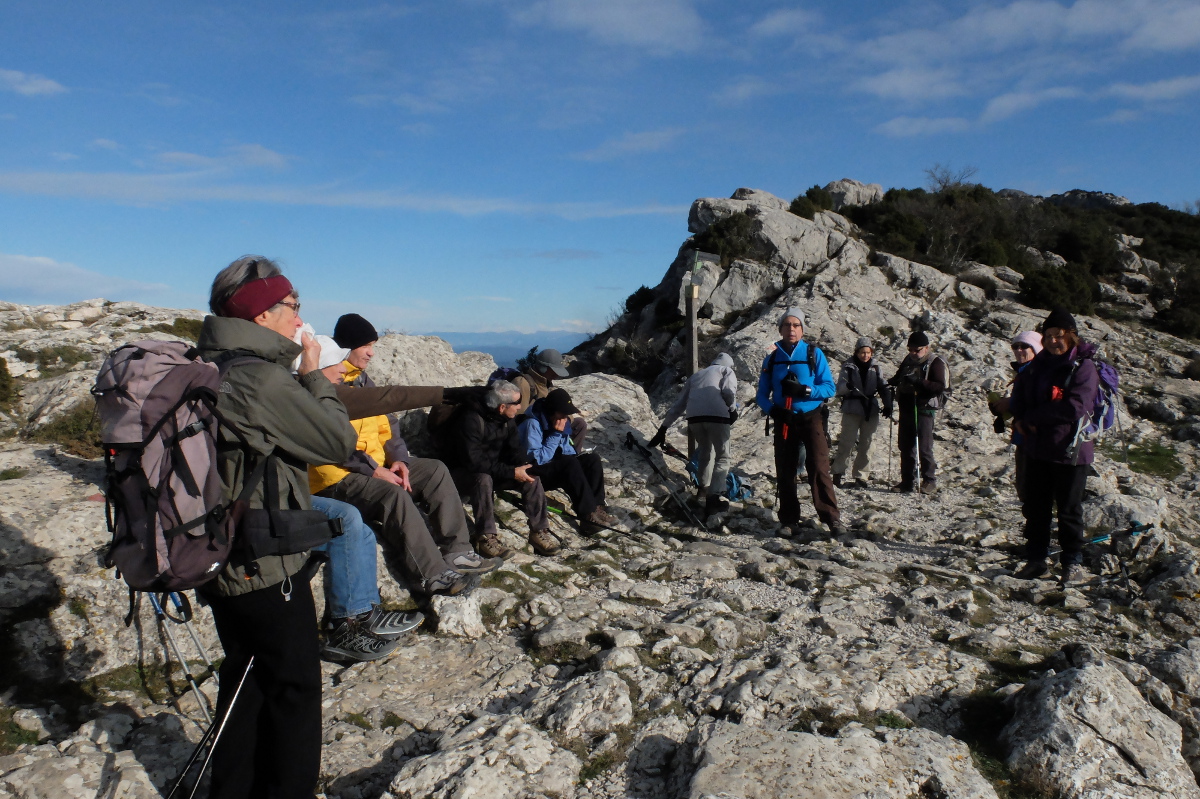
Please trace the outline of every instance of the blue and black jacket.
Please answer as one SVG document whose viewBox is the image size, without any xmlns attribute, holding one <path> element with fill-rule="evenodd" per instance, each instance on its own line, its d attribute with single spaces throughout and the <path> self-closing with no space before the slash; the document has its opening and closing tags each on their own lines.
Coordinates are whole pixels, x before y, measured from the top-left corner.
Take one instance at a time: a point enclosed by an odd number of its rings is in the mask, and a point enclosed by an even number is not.
<svg viewBox="0 0 1200 799">
<path fill-rule="evenodd" d="M 834 397 L 836 390 L 836 384 L 824 353 L 818 348 L 803 341 L 798 342 L 789 350 L 789 346 L 780 340 L 764 360 L 759 378 L 756 403 L 768 415 L 773 407 L 786 408 L 787 397 L 782 392 L 781 384 L 788 373 L 794 374 L 800 383 L 811 387 L 811 395 L 807 400 L 793 402 L 792 412 L 808 413 L 819 408 L 824 400 Z"/>
</svg>

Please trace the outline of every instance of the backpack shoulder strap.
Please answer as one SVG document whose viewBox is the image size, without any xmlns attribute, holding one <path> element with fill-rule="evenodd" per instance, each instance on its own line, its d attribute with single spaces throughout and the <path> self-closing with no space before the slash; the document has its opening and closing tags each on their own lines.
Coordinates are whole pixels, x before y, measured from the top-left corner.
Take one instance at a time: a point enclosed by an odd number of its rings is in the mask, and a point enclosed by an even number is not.
<svg viewBox="0 0 1200 799">
<path fill-rule="evenodd" d="M 816 345 L 806 343 L 807 351 L 807 364 L 811 375 L 815 378 L 816 372 L 816 354 L 817 350 Z"/>
</svg>

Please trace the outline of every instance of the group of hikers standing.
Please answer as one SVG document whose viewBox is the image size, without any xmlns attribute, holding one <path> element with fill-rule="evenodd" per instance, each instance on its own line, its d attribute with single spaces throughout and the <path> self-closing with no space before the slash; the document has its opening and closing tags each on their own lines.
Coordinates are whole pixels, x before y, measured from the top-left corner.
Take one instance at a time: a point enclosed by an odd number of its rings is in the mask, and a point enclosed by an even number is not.
<svg viewBox="0 0 1200 799">
<path fill-rule="evenodd" d="M 271 535 L 284 539 L 274 555 L 236 549 L 216 577 L 198 589 L 211 607 L 224 652 L 217 709 L 228 731 L 213 751 L 212 797 L 313 796 L 321 757 L 321 656 L 345 661 L 374 660 L 394 651 L 403 635 L 423 622 L 420 610 L 388 611 L 381 607 L 377 576 L 376 535 L 400 555 L 407 586 L 420 607 L 432 594 L 459 595 L 514 553 L 500 539 L 492 507 L 496 490 L 519 491 L 531 549 L 544 556 L 560 549 L 548 523 L 546 489 L 565 491 L 584 535 L 619 523 L 606 507 L 602 460 L 582 446 L 588 428 L 569 394 L 552 381 L 567 374 L 561 353 L 543 350 L 522 374 L 495 378 L 486 386 L 376 386 L 366 373 L 379 333 L 357 313 L 341 317 L 330 337 L 303 332 L 298 293 L 272 260 L 246 255 L 217 274 L 196 351 L 221 370 L 216 462 L 230 512 L 269 515 Z M 869 474 L 871 446 L 881 418 L 899 410 L 902 492 L 937 490 L 932 425 L 949 389 L 949 369 L 920 331 L 909 336 L 907 357 L 886 381 L 869 339 L 859 339 L 835 381 L 823 351 L 803 340 L 804 314 L 790 307 L 777 322 L 780 337 L 762 363 L 755 402 L 774 425 L 773 440 L 781 533 L 789 536 L 802 517 L 796 482 L 803 461 L 817 516 L 835 533 L 844 532 L 835 487 L 842 484 L 853 453 L 853 485 L 862 486 Z M 1080 503 L 1092 446 L 1076 447 L 1071 430 L 1097 394 L 1096 370 L 1079 367 L 1096 350 L 1079 339 L 1071 315 L 1055 311 L 1040 335 L 1025 332 L 1013 340 L 1018 372 L 1010 397 L 996 399 L 992 412 L 1012 414 L 1028 546 L 1020 577 L 1037 578 L 1049 571 L 1050 515 L 1057 503 L 1065 582 L 1077 579 L 1083 539 Z M 725 512 L 731 426 L 739 416 L 733 360 L 724 353 L 688 380 L 651 443 L 662 444 L 671 422 L 686 417 L 698 450 L 698 479 L 708 513 Z M 430 406 L 429 425 L 438 458 L 414 457 L 402 437 L 397 412 Z M 843 425 L 832 467 L 822 406 L 834 397 L 842 398 Z M 309 581 L 322 563 L 326 564 L 324 647 Z M 286 546 L 289 536 L 312 535 L 312 511 L 331 521 L 319 546 Z M 468 525 L 463 497 L 473 510 L 474 525 Z"/>
</svg>

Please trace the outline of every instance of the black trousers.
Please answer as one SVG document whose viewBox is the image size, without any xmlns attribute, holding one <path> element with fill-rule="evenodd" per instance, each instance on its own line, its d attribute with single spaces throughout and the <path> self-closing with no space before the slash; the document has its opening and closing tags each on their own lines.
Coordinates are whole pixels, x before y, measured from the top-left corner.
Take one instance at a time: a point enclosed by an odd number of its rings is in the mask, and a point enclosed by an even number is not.
<svg viewBox="0 0 1200 799">
<path fill-rule="evenodd" d="M 781 524 L 794 525 L 799 522 L 801 514 L 796 483 L 796 476 L 802 449 L 814 508 L 821 521 L 831 525 L 841 520 L 830 472 L 829 449 L 821 413 L 815 411 L 805 416 L 796 415 L 788 424 L 776 424 L 774 436 L 774 449 L 779 505 L 778 517 Z"/>
<path fill-rule="evenodd" d="M 927 412 L 917 412 L 912 402 L 898 401 L 898 415 L 897 436 L 900 455 L 901 481 L 904 486 L 913 486 L 918 482 L 936 482 L 936 463 L 933 447 L 934 414 Z M 920 474 L 918 476 L 918 453 Z"/>
<path fill-rule="evenodd" d="M 255 660 L 213 754 L 210 799 L 312 799 L 319 775 L 321 752 L 321 678 L 315 608 L 309 583 L 298 575 L 292 582 L 291 600 L 285 601 L 280 584 L 234 597 L 208 597 L 225 657 L 220 672 L 218 719 L 228 706 L 252 655 Z"/>
<path fill-rule="evenodd" d="M 1048 557 L 1051 535 L 1052 509 L 1057 505 L 1058 535 L 1062 549 L 1061 562 L 1065 565 L 1081 563 L 1085 534 L 1082 504 L 1089 464 L 1070 465 L 1029 458 L 1025 461 L 1023 514 L 1025 518 L 1026 555 L 1029 560 Z"/>
<path fill-rule="evenodd" d="M 561 489 L 567 493 L 571 501 L 575 514 L 583 521 L 599 506 L 604 504 L 604 484 L 602 460 L 594 453 L 578 455 L 559 455 L 547 463 L 531 467 L 530 473 L 541 478 L 543 486 L 546 490 Z"/>
</svg>

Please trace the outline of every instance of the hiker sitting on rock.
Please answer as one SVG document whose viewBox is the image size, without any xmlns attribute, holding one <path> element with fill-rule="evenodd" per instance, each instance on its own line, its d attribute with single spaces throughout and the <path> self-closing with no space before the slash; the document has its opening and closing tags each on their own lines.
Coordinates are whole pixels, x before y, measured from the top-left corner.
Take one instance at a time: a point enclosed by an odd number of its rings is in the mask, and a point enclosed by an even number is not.
<svg viewBox="0 0 1200 799">
<path fill-rule="evenodd" d="M 698 484 L 706 497 L 705 512 L 710 515 L 728 510 L 730 504 L 726 498 L 731 426 L 737 417 L 737 379 L 733 369 L 733 359 L 727 353 L 720 353 L 709 366 L 689 377 L 675 402 L 667 412 L 656 434 L 649 443 L 651 447 L 662 446 L 665 442 L 668 429 L 680 416 L 686 416 L 689 435 L 695 443 Z"/>
<path fill-rule="evenodd" d="M 293 339 L 302 325 L 296 293 L 273 261 L 248 255 L 224 268 L 213 281 L 209 304 L 213 315 L 206 317 L 196 346 L 206 361 L 236 360 L 222 376 L 219 404 L 223 420 L 220 433 L 219 466 L 226 498 L 237 497 L 258 463 L 272 464 L 273 473 L 254 489 L 247 502 L 250 510 L 277 510 L 279 516 L 311 507 L 303 464 L 341 462 L 354 451 L 355 433 L 327 378 L 319 369 L 319 344 L 309 335 L 298 344 Z M 235 554 L 224 569 L 199 591 L 209 603 L 225 656 L 220 671 L 219 712 L 228 712 L 226 730 L 212 754 L 211 796 L 314 796 L 321 758 L 321 674 L 316 613 L 306 568 L 309 551 L 290 554 L 264 556 L 251 563 Z M 301 356 L 296 380 L 288 371 L 297 354 Z M 247 443 L 226 432 L 226 425 L 238 431 Z M 279 504 L 266 508 L 270 496 Z"/>
<path fill-rule="evenodd" d="M 528 472 L 540 478 L 544 490 L 563 489 L 567 494 L 580 523 L 581 532 L 588 534 L 617 525 L 619 520 L 609 514 L 605 505 L 603 465 L 599 455 L 593 453 L 579 454 L 568 433 L 571 418 L 579 412 L 565 389 L 555 388 L 545 397 L 534 401 L 519 422 L 519 434 L 529 457 L 535 464 Z"/>
<path fill-rule="evenodd" d="M 781 338 L 763 361 L 756 398 L 757 405 L 775 421 L 774 448 L 779 508 L 780 536 L 788 537 L 800 521 L 800 509 L 795 478 L 798 466 L 800 445 L 805 447 L 806 469 L 814 507 L 819 518 L 836 534 L 843 532 L 837 501 L 829 470 L 828 445 L 821 414 L 823 401 L 833 396 L 836 386 L 824 353 L 817 347 L 802 341 L 804 317 L 798 308 L 788 308 L 780 318 L 778 328 Z"/>
<path fill-rule="evenodd" d="M 842 364 L 835 395 L 842 398 L 842 420 L 837 452 L 832 465 L 834 486 L 841 486 L 852 452 L 857 448 L 853 469 L 854 486 L 861 488 L 866 487 L 873 437 L 880 423 L 880 400 L 883 405 L 883 414 L 890 418 L 893 412 L 893 391 L 884 379 L 879 365 L 873 358 L 873 346 L 870 338 L 862 337 L 856 342 L 854 355 Z"/>
<path fill-rule="evenodd" d="M 529 543 L 538 555 L 552 555 L 558 551 L 559 545 L 549 529 L 544 490 L 541 479 L 531 472 L 533 465 L 520 437 L 515 419 L 519 409 L 520 391 L 509 381 L 496 380 L 482 393 L 465 398 L 444 425 L 442 452 L 458 491 L 467 496 L 473 509 L 477 536 L 481 542 L 494 541 L 500 546 L 494 514 L 494 490 L 520 489 L 523 500 L 523 508 L 529 523 Z"/>
<path fill-rule="evenodd" d="M 1014 370 L 1014 378 L 1022 372 L 1042 350 L 1041 335 L 1031 330 L 1017 334 L 1010 343 L 1014 359 L 1011 365 Z M 1015 486 L 1018 499 L 1023 501 L 1025 497 L 1025 480 L 1027 455 L 1023 436 L 1014 427 L 1010 439 L 1015 448 L 1014 477 Z M 1010 414 L 1010 396 L 989 397 L 989 409 L 995 417 L 994 429 L 1001 435 L 1004 431 L 1004 417 Z"/>
<path fill-rule="evenodd" d="M 945 360 L 931 351 L 928 336 L 922 330 L 911 334 L 907 343 L 908 354 L 901 363 L 895 375 L 887 382 L 894 387 L 899 414 L 897 437 L 900 454 L 901 482 L 892 488 L 896 492 L 911 493 L 918 484 L 921 494 L 932 494 L 937 492 L 936 463 L 933 447 L 933 433 L 936 411 L 943 406 L 945 393 L 949 386 L 949 371 Z"/>
<path fill-rule="evenodd" d="M 1099 389 L 1098 371 L 1094 366 L 1096 346 L 1079 338 L 1074 318 L 1062 308 L 1053 310 L 1043 323 L 1043 349 L 1016 378 L 1009 406 L 1015 420 L 1013 428 L 1023 435 L 1027 452 L 1024 508 L 1027 563 L 1015 574 L 1020 579 L 1035 579 L 1048 573 L 1052 509 L 1057 505 L 1058 535 L 1061 548 L 1061 583 L 1065 586 L 1084 581 L 1087 576 L 1081 564 L 1085 533 L 1082 503 L 1087 474 L 1094 457 L 1094 442 L 1083 440 L 1074 455 L 1071 451 L 1079 421 L 1092 413 Z"/>
<path fill-rule="evenodd" d="M 530 405 L 534 400 L 546 398 L 553 389 L 553 378 L 565 378 L 569 375 L 563 355 L 558 350 L 546 349 L 538 352 L 525 370 L 509 380 L 521 393 L 518 415 L 526 413 Z M 581 449 L 587 428 L 586 420 L 582 416 L 576 415 L 569 420 L 570 436 L 576 449 Z"/>
<path fill-rule="evenodd" d="M 311 493 L 355 505 L 368 521 L 378 525 L 385 541 L 402 553 L 407 571 L 418 581 L 409 589 L 418 594 L 459 594 L 469 586 L 468 574 L 489 572 L 500 564 L 498 560 L 482 558 L 472 550 L 464 512 L 446 467 L 437 460 L 412 457 L 398 431 L 396 418 L 382 415 L 352 420 L 358 434 L 357 451 L 344 464 L 309 468 Z M 346 356 L 344 381 L 351 385 L 373 386 L 362 372 L 373 356 L 373 345 L 378 336 L 372 326 L 360 316 L 352 314 L 339 319 L 334 341 L 351 352 Z M 430 526 L 426 525 L 413 500 L 426 501 L 430 507 Z"/>
</svg>

